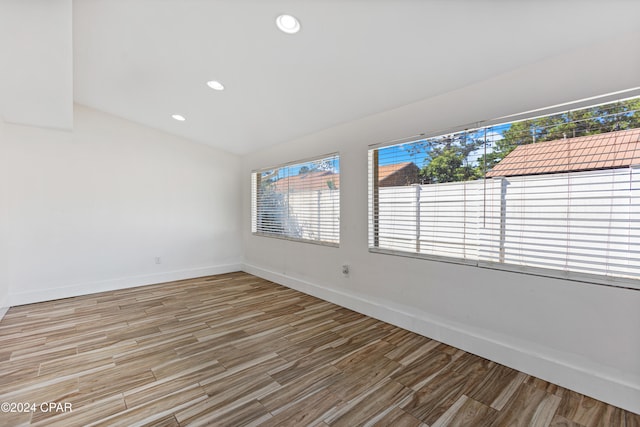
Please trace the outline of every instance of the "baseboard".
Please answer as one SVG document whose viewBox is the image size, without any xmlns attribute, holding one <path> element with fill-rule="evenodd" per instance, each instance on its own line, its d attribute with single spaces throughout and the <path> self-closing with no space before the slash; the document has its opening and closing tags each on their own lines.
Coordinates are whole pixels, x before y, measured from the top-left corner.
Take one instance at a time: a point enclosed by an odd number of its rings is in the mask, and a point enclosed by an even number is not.
<svg viewBox="0 0 640 427">
<path fill-rule="evenodd" d="M 413 308 L 394 305 L 386 301 L 380 301 L 350 292 L 333 289 L 252 265 L 244 264 L 243 271 L 322 299 L 456 347 L 520 371 L 635 413 L 640 413 L 640 378 L 632 378 L 626 373 L 610 367 L 591 362 L 579 355 L 565 353 L 507 336 L 501 336 L 489 331 L 475 329 L 467 325 L 457 324 L 430 315 Z"/>
<path fill-rule="evenodd" d="M 53 288 L 36 291 L 13 294 L 9 294 L 9 306 L 14 306 L 90 294 L 101 292 L 154 284 L 206 276 L 240 271 L 242 268 L 242 264 L 227 264 L 225 265 L 212 266 L 178 270 L 152 274 L 131 276 L 100 281 L 76 284 L 67 287 Z"/>
</svg>

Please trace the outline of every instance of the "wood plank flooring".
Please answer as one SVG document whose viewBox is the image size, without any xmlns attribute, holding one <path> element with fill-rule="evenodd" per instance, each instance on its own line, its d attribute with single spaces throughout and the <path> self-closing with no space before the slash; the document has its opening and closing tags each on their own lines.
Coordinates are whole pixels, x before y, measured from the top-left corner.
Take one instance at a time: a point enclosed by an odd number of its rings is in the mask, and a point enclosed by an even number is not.
<svg viewBox="0 0 640 427">
<path fill-rule="evenodd" d="M 288 426 L 467 426 L 640 427 L 640 415 L 630 413 L 441 343 L 245 273 L 235 273 L 110 292 L 11 308 L 0 323 L 0 401 L 15 404 L 36 403 L 36 411 L 0 413 L 0 425 L 71 426 Z M 42 402 L 60 403 L 60 407 L 41 407 Z M 64 404 L 71 405 L 72 411 L 64 411 Z"/>
</svg>

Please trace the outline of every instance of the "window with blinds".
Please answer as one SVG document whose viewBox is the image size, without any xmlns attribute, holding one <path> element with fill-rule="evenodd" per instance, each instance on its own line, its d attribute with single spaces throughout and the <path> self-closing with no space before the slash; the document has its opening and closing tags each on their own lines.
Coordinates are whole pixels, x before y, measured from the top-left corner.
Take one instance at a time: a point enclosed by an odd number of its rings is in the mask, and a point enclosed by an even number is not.
<svg viewBox="0 0 640 427">
<path fill-rule="evenodd" d="M 414 138 L 404 143 L 370 147 L 369 246 L 371 251 L 431 258 L 602 283 L 625 282 L 625 286 L 638 287 L 640 276 L 640 98 L 636 97 L 587 107 L 430 137 Z"/>
<path fill-rule="evenodd" d="M 290 239 L 336 246 L 339 244 L 340 230 L 340 179 L 338 154 L 332 154 L 323 157 L 252 172 L 252 232 L 257 235 Z"/>
</svg>

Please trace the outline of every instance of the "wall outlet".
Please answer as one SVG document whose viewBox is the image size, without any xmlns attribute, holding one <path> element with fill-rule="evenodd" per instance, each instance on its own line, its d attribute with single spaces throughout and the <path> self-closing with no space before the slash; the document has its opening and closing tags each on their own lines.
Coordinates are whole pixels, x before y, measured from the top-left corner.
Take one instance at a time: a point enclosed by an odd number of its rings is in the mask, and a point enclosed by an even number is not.
<svg viewBox="0 0 640 427">
<path fill-rule="evenodd" d="M 343 266 L 342 264 L 342 272 L 343 276 L 348 277 L 349 275 L 350 270 L 350 266 L 348 264 L 344 264 Z"/>
<path fill-rule="evenodd" d="M 155 264 L 161 264 L 161 257 L 157 256 L 155 258 Z"/>
</svg>

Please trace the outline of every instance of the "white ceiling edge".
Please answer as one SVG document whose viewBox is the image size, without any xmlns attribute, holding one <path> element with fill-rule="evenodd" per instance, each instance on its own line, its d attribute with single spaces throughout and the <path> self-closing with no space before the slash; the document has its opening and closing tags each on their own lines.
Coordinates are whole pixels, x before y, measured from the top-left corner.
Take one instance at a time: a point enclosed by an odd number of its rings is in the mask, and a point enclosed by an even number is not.
<svg viewBox="0 0 640 427">
<path fill-rule="evenodd" d="M 0 50 L 3 62 L 0 68 L 0 115 L 8 123 L 66 130 L 73 129 L 73 69 L 72 0 L 1 0 L 0 5 Z"/>
</svg>

